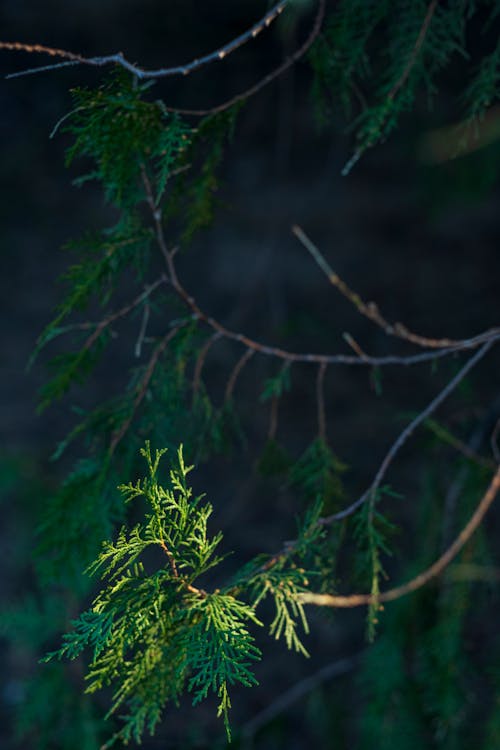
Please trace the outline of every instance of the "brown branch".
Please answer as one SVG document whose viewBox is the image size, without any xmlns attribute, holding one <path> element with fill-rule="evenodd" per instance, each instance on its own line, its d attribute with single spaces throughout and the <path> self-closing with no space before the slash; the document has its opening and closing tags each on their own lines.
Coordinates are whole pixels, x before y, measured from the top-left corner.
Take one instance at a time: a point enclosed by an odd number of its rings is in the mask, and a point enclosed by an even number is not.
<svg viewBox="0 0 500 750">
<path fill-rule="evenodd" d="M 173 556 L 163 539 L 160 539 L 160 545 L 167 557 L 173 574 L 175 578 L 179 578 L 179 574 L 177 569 L 176 562 Z"/>
<path fill-rule="evenodd" d="M 64 50 L 37 45 L 14 42 L 0 42 L 0 49 L 4 49 L 32 53 L 44 53 L 54 57 L 63 57 L 67 62 L 42 66 L 10 74 L 6 78 L 12 78 L 55 69 L 69 65 L 83 64 L 101 67 L 111 64 L 116 64 L 127 70 L 139 79 L 157 78 L 171 76 L 186 75 L 197 70 L 206 65 L 216 61 L 220 61 L 247 42 L 255 37 L 278 17 L 288 4 L 289 0 L 280 0 L 263 18 L 249 29 L 228 43 L 209 54 L 183 65 L 166 68 L 146 70 L 127 61 L 122 52 L 105 56 L 87 57 Z"/>
<path fill-rule="evenodd" d="M 400 77 L 392 87 L 388 94 L 388 99 L 390 100 L 394 99 L 397 94 L 405 84 L 414 66 L 425 39 L 438 4 L 438 0 L 432 0 L 429 5 L 422 25 L 411 54 L 403 71 Z"/>
<path fill-rule="evenodd" d="M 218 113 L 227 109 L 237 103 L 245 100 L 257 93 L 285 72 L 301 58 L 305 55 L 316 39 L 320 32 L 325 13 L 325 6 L 326 0 L 319 0 L 318 11 L 311 31 L 307 38 L 301 47 L 294 52 L 291 56 L 286 58 L 278 67 L 257 82 L 257 83 L 222 103 L 213 107 L 205 109 L 188 109 L 172 107 L 166 107 L 167 111 L 175 112 L 179 114 L 201 117 Z"/>
<path fill-rule="evenodd" d="M 302 244 L 309 252 L 317 264 L 327 277 L 330 283 L 350 302 L 354 305 L 358 312 L 381 328 L 386 335 L 400 338 L 424 348 L 439 349 L 463 346 L 466 342 L 473 346 L 478 345 L 487 340 L 492 335 L 500 334 L 500 328 L 491 329 L 468 339 L 460 340 L 445 338 L 440 339 L 427 337 L 411 332 L 401 323 L 397 322 L 393 324 L 389 323 L 379 310 L 376 304 L 372 302 L 367 303 L 342 280 L 333 270 L 318 248 L 298 225 L 293 225 L 292 231 Z M 345 340 L 353 347 L 353 341 L 349 334 L 344 334 Z M 357 353 L 365 359 L 369 359 L 364 355 Z"/>
<path fill-rule="evenodd" d="M 289 363 L 300 362 L 315 364 L 336 364 L 374 366 L 393 365 L 411 365 L 434 360 L 465 349 L 475 348 L 484 342 L 493 342 L 500 339 L 500 329 L 492 329 L 471 339 L 453 342 L 447 347 L 406 357 L 391 355 L 381 357 L 340 355 L 325 355 L 310 353 L 298 353 L 263 344 L 242 334 L 229 329 L 201 309 L 195 299 L 181 284 L 175 266 L 174 257 L 176 249 L 169 251 L 163 228 L 161 211 L 155 204 L 152 186 L 146 170 L 142 168 L 142 178 L 145 186 L 146 200 L 151 210 L 156 238 L 167 267 L 169 283 L 180 298 L 191 311 L 194 319 L 200 320 L 226 339 L 238 342 L 257 353 L 278 358 Z"/>
<path fill-rule="evenodd" d="M 299 595 L 300 603 L 341 608 L 350 608 L 365 605 L 383 603 L 396 600 L 420 588 L 426 584 L 433 578 L 441 574 L 464 546 L 481 523 L 500 490 L 500 465 L 489 486 L 468 522 L 454 541 L 442 555 L 428 568 L 405 584 L 388 590 L 375 597 L 370 594 L 356 594 L 345 596 L 339 596 L 327 594 L 304 593 Z"/>
<path fill-rule="evenodd" d="M 255 350 L 248 348 L 237 362 L 232 371 L 227 383 L 224 400 L 226 404 L 231 401 L 236 383 L 237 380 L 243 368 L 250 358 L 255 354 Z"/>
</svg>

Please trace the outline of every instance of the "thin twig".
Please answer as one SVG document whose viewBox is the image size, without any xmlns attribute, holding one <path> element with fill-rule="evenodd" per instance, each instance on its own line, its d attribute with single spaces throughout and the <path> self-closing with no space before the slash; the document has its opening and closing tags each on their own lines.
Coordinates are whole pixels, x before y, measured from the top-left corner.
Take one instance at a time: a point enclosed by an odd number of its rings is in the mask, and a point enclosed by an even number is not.
<svg viewBox="0 0 500 750">
<path fill-rule="evenodd" d="M 424 348 L 439 349 L 461 346 L 465 344 L 478 345 L 493 335 L 500 334 L 500 328 L 491 329 L 469 339 L 459 340 L 447 338 L 430 338 L 411 332 L 403 324 L 398 322 L 394 324 L 389 323 L 379 310 L 376 304 L 372 302 L 365 303 L 360 296 L 349 287 L 331 267 L 318 248 L 298 225 L 293 225 L 292 231 L 302 244 L 309 252 L 317 264 L 327 277 L 330 283 L 350 302 L 356 307 L 357 311 L 377 325 L 389 336 L 395 336 Z M 345 339 L 352 347 L 352 339 L 348 334 L 344 334 Z"/>
<path fill-rule="evenodd" d="M 242 334 L 229 329 L 201 309 L 193 296 L 184 288 L 179 279 L 174 262 L 175 249 L 169 250 L 163 230 L 161 211 L 155 204 L 152 185 L 145 169 L 143 169 L 142 174 L 146 195 L 146 200 L 151 210 L 156 238 L 167 267 L 168 277 L 173 289 L 191 311 L 194 318 L 203 322 L 226 339 L 236 341 L 260 354 L 275 357 L 289 363 L 300 362 L 315 364 L 338 364 L 372 366 L 395 365 L 411 365 L 434 360 L 465 349 L 475 348 L 484 342 L 491 342 L 500 339 L 500 329 L 493 329 L 473 338 L 455 342 L 449 347 L 405 357 L 390 355 L 382 357 L 338 355 L 325 355 L 310 353 L 298 353 L 263 344 Z"/>
<path fill-rule="evenodd" d="M 165 553 L 167 557 L 173 574 L 175 578 L 179 578 L 179 574 L 177 568 L 175 560 L 172 554 L 163 539 L 160 539 L 160 545 Z"/>
<path fill-rule="evenodd" d="M 377 491 L 391 463 L 417 427 L 430 417 L 447 397 L 452 393 L 463 379 L 484 356 L 492 346 L 492 342 L 487 342 L 468 360 L 462 368 L 437 396 L 430 402 L 426 408 L 415 417 L 400 434 L 387 453 L 371 485 L 362 496 L 342 511 L 320 519 L 319 524 L 328 525 L 351 515 Z"/>
<path fill-rule="evenodd" d="M 300 603 L 341 608 L 350 608 L 365 605 L 383 603 L 396 600 L 407 594 L 417 590 L 427 583 L 433 578 L 441 574 L 467 542 L 482 522 L 486 513 L 492 504 L 500 490 L 500 465 L 489 486 L 468 522 L 454 541 L 442 555 L 428 568 L 405 584 L 388 590 L 375 597 L 370 594 L 356 594 L 345 596 L 338 596 L 327 594 L 304 593 L 299 595 Z"/>
<path fill-rule="evenodd" d="M 475 448 L 478 447 L 484 431 L 484 425 L 479 425 L 479 432 L 473 434 L 468 444 L 459 439 L 447 430 L 441 427 L 439 423 L 432 419 L 428 419 L 425 426 L 444 443 L 452 447 L 470 461 L 484 468 L 495 470 L 497 466 L 500 462 L 500 458 L 494 461 L 478 454 Z"/>
<path fill-rule="evenodd" d="M 228 55 L 255 37 L 278 17 L 285 8 L 290 0 L 281 0 L 258 22 L 248 30 L 214 52 L 192 61 L 186 64 L 172 67 L 147 70 L 131 63 L 125 58 L 122 52 L 105 56 L 87 57 L 60 49 L 47 47 L 40 45 L 25 44 L 16 42 L 0 42 L 0 49 L 48 54 L 53 57 L 60 57 L 65 58 L 66 62 L 42 66 L 10 74 L 6 78 L 12 78 L 54 69 L 69 65 L 82 64 L 101 67 L 113 64 L 119 65 L 130 72 L 139 80 L 171 76 L 186 75 L 197 70 L 206 65 L 216 61 L 221 61 Z"/>
<path fill-rule="evenodd" d="M 194 370 L 192 387 L 193 391 L 193 399 L 195 398 L 198 392 L 201 380 L 201 375 L 206 358 L 211 347 L 222 336 L 217 330 L 207 340 L 201 349 L 197 358 Z"/>
<path fill-rule="evenodd" d="M 243 368 L 250 358 L 255 354 L 255 350 L 248 348 L 238 360 L 235 365 L 227 382 L 224 399 L 225 403 L 229 403 L 232 399 L 233 394 L 236 382 Z"/>
<path fill-rule="evenodd" d="M 91 348 L 91 347 L 99 337 L 105 328 L 118 319 L 125 316 L 149 297 L 156 288 L 167 281 L 165 274 L 162 274 L 157 280 L 150 285 L 137 297 L 133 301 L 116 312 L 111 314 L 107 317 L 96 324 L 96 327 L 92 334 L 87 338 L 82 348 L 82 352 Z M 78 324 L 80 328 L 86 328 L 95 324 L 86 323 L 84 324 Z"/>
<path fill-rule="evenodd" d="M 301 47 L 294 52 L 291 56 L 286 58 L 280 65 L 255 84 L 244 91 L 234 96 L 222 103 L 213 107 L 204 109 L 190 109 L 171 107 L 166 107 L 167 111 L 174 112 L 180 114 L 201 117 L 221 112 L 240 102 L 245 100 L 257 93 L 285 72 L 300 59 L 304 56 L 319 35 L 325 14 L 325 8 L 326 0 L 319 0 L 317 15 L 310 33 Z"/>
</svg>

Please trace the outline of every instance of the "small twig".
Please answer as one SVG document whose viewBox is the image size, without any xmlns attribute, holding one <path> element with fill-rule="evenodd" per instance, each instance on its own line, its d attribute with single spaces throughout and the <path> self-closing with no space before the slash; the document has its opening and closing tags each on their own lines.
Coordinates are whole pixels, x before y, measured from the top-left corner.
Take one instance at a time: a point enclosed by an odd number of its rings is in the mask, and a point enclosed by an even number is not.
<svg viewBox="0 0 500 750">
<path fill-rule="evenodd" d="M 480 425 L 479 432 L 473 434 L 468 444 L 463 442 L 447 430 L 441 427 L 439 423 L 432 419 L 428 419 L 425 426 L 444 443 L 452 447 L 470 461 L 484 468 L 495 470 L 497 466 L 500 462 L 500 458 L 494 461 L 478 454 L 475 449 L 479 444 L 481 438 L 483 437 L 484 425 Z"/>
<path fill-rule="evenodd" d="M 54 57 L 66 58 L 66 62 L 42 66 L 10 74 L 6 78 L 12 78 L 54 69 L 69 65 L 82 64 L 101 67 L 111 64 L 116 64 L 131 72 L 138 80 L 171 76 L 186 75 L 197 70 L 206 65 L 216 61 L 221 61 L 228 55 L 255 37 L 278 17 L 288 4 L 289 0 L 281 0 L 258 22 L 248 30 L 215 51 L 209 54 L 183 65 L 166 68 L 147 70 L 129 62 L 121 52 L 105 56 L 87 57 L 56 48 L 13 42 L 0 42 L 0 49 L 23 51 L 31 53 L 44 53 Z"/>
<path fill-rule="evenodd" d="M 240 102 L 245 100 L 257 93 L 285 72 L 300 59 L 304 56 L 319 35 L 325 14 L 325 8 L 326 0 L 319 0 L 318 11 L 313 26 L 309 35 L 303 45 L 292 55 L 284 60 L 278 67 L 257 82 L 257 83 L 222 103 L 213 107 L 204 109 L 190 109 L 171 107 L 166 107 L 167 111 L 174 112 L 180 114 L 201 117 L 221 112 Z"/>
<path fill-rule="evenodd" d="M 364 352 L 360 346 L 352 336 L 348 333 L 344 331 L 343 337 L 347 344 L 353 349 L 359 357 L 364 359 L 368 359 L 368 355 Z"/>
<path fill-rule="evenodd" d="M 201 375 L 206 358 L 211 347 L 221 336 L 220 332 L 216 331 L 207 340 L 201 349 L 197 358 L 194 370 L 192 387 L 193 393 L 193 400 L 196 396 L 199 389 L 201 379 Z"/>
<path fill-rule="evenodd" d="M 250 358 L 255 354 L 255 350 L 248 348 L 236 363 L 227 382 L 224 401 L 228 404 L 232 399 L 234 389 L 238 378 L 243 368 Z"/>
<path fill-rule="evenodd" d="M 437 396 L 430 402 L 426 408 L 415 417 L 400 434 L 387 453 L 371 485 L 362 496 L 342 511 L 320 519 L 319 524 L 327 525 L 350 516 L 377 491 L 391 463 L 417 427 L 425 421 L 456 388 L 463 379 L 484 356 L 493 344 L 489 341 L 480 348 L 466 363 L 462 368 Z"/>
<path fill-rule="evenodd" d="M 484 517 L 500 490 L 500 465 L 489 486 L 468 522 L 450 546 L 431 566 L 405 584 L 385 591 L 375 597 L 370 594 L 356 594 L 345 596 L 338 596 L 327 594 L 304 593 L 299 595 L 299 600 L 304 604 L 313 604 L 319 606 L 327 606 L 341 608 L 349 608 L 373 604 L 380 604 L 398 599 L 422 587 L 433 578 L 441 574 L 467 542 L 482 522 Z"/>
<path fill-rule="evenodd" d="M 325 413 L 324 390 L 324 380 L 327 367 L 327 363 L 323 362 L 319 365 L 316 383 L 317 412 L 318 428 L 318 436 L 322 441 L 326 442 L 327 438 L 326 431 L 326 418 Z"/>
<path fill-rule="evenodd" d="M 411 332 L 401 323 L 390 324 L 380 312 L 376 304 L 372 302 L 365 303 L 360 296 L 349 287 L 331 267 L 318 248 L 298 225 L 293 225 L 292 231 L 302 244 L 309 252 L 317 264 L 327 277 L 329 281 L 347 300 L 353 304 L 360 314 L 366 317 L 378 326 L 389 336 L 394 336 L 425 348 L 440 349 L 464 345 L 466 341 L 473 345 L 480 344 L 492 335 L 500 334 L 500 328 L 495 328 L 465 340 L 458 340 L 447 338 L 430 338 Z M 349 344 L 352 340 L 348 334 L 343 336 Z M 368 359 L 365 355 L 363 359 Z"/>
<path fill-rule="evenodd" d="M 283 693 L 274 701 L 245 724 L 241 730 L 241 736 L 247 740 L 254 736 L 260 729 L 268 724 L 278 716 L 286 711 L 292 705 L 317 688 L 323 683 L 352 671 L 358 664 L 363 654 L 359 653 L 347 658 L 340 659 L 323 667 L 313 674 L 297 683 Z"/>
<path fill-rule="evenodd" d="M 175 560 L 173 556 L 162 538 L 159 543 L 166 555 L 168 559 L 173 574 L 175 578 L 179 578 L 179 574 L 177 568 Z"/>
<path fill-rule="evenodd" d="M 125 316 L 149 297 L 156 288 L 162 284 L 168 282 L 166 277 L 163 273 L 157 280 L 150 285 L 137 297 L 133 301 L 116 312 L 111 314 L 107 317 L 96 324 L 96 328 L 83 344 L 82 351 L 89 350 L 101 334 L 103 330 L 118 319 Z M 86 328 L 94 324 L 85 323 L 78 326 L 81 328 Z"/>
</svg>

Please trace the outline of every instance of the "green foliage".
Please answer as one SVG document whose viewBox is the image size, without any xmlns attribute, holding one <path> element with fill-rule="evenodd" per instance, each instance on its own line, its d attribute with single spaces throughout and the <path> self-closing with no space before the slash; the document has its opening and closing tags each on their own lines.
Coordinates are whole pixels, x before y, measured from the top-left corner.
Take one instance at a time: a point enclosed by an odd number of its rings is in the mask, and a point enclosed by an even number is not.
<svg viewBox="0 0 500 750">
<path fill-rule="evenodd" d="M 423 90 L 431 103 L 437 91 L 439 74 L 453 62 L 470 59 L 466 44 L 466 28 L 473 18 L 475 23 L 491 24 L 496 14 L 496 4 L 492 3 L 486 22 L 475 20 L 480 11 L 474 2 L 433 4 L 423 0 L 403 0 L 397 3 L 342 0 L 331 14 L 324 33 L 311 51 L 311 61 L 316 74 L 313 92 L 320 121 L 324 124 L 331 121 L 337 110 L 343 111 L 356 135 L 355 153 L 342 172 L 346 175 L 364 152 L 372 146 L 385 140 L 397 126 L 402 115 L 414 108 L 419 95 Z M 463 96 L 466 122 L 459 140 L 459 151 L 466 145 L 478 121 L 499 97 L 498 76 L 498 47 L 479 61 Z"/>
<path fill-rule="evenodd" d="M 358 551 L 356 557 L 356 561 L 360 574 L 369 571 L 370 594 L 374 597 L 374 601 L 368 606 L 367 619 L 367 637 L 370 642 L 374 641 L 378 619 L 378 614 L 382 607 L 377 601 L 380 591 L 381 580 L 387 578 L 387 574 L 384 568 L 381 557 L 383 555 L 392 555 L 388 540 L 389 536 L 394 533 L 396 526 L 385 517 L 376 507 L 383 494 L 396 495 L 386 487 L 375 493 L 364 503 L 354 519 L 354 526 L 353 537 L 357 543 Z"/>
<path fill-rule="evenodd" d="M 289 477 L 291 485 L 297 487 L 309 502 L 314 501 L 319 497 L 322 501 L 327 512 L 331 511 L 338 507 L 340 501 L 344 499 L 344 494 L 341 477 L 348 468 L 335 455 L 327 443 L 321 437 L 313 441 L 300 458 L 291 468 Z"/>
<path fill-rule="evenodd" d="M 119 487 L 125 503 L 141 498 L 149 507 L 144 522 L 129 528 L 122 526 L 115 541 L 104 542 L 100 554 L 89 567 L 90 574 L 100 573 L 105 584 L 90 608 L 73 621 L 73 631 L 67 634 L 60 649 L 47 655 L 46 660 L 66 658 L 75 659 L 86 649 L 91 649 L 87 694 L 112 685 L 114 690 L 108 717 L 118 710 L 127 710 L 123 726 L 106 746 L 120 739 L 127 742 L 132 738 L 139 742 L 146 727 L 152 734 L 168 701 L 176 703 L 184 691 L 192 692 L 194 705 L 214 692 L 219 699 L 218 716 L 223 716 L 229 739 L 228 711 L 231 705 L 228 689 L 238 683 L 248 687 L 258 684 L 250 667 L 261 655 L 248 628 L 249 624 L 262 625 L 255 612 L 260 602 L 270 595 L 275 605 L 275 615 L 269 627 L 270 634 L 278 639 L 283 636 L 289 648 L 308 655 L 297 633 L 298 622 L 308 632 L 307 620 L 299 596 L 308 584 L 306 572 L 285 556 L 266 566 L 254 564 L 240 573 L 236 584 L 210 593 L 198 586 L 198 579 L 222 560 L 215 554 L 223 535 L 209 536 L 207 526 L 213 508 L 202 496 L 194 497 L 186 478 L 193 467 L 185 464 L 181 447 L 178 452 L 178 466 L 170 470 L 169 485 L 164 488 L 157 479 L 160 460 L 165 451 L 156 451 L 153 457 L 148 442 L 141 452 L 148 465 L 148 477 Z M 316 508 L 313 515 L 309 514 L 298 538 L 295 554 L 299 555 L 323 535 L 317 524 L 320 511 Z M 166 562 L 154 572 L 148 574 L 142 558 L 149 547 L 159 549 Z M 248 591 L 250 603 L 235 597 Z"/>
</svg>

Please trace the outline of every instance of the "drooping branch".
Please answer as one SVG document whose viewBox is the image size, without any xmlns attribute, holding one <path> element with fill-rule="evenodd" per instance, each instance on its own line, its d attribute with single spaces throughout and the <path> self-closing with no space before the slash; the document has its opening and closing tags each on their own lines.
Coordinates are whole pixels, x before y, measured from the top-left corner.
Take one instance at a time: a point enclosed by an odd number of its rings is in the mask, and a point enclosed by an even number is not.
<svg viewBox="0 0 500 750">
<path fill-rule="evenodd" d="M 454 377 L 428 405 L 428 406 L 415 417 L 400 434 L 390 448 L 380 466 L 372 483 L 362 496 L 342 511 L 323 518 L 319 521 L 323 525 L 328 525 L 352 515 L 360 506 L 376 493 L 391 463 L 419 425 L 425 422 L 457 387 L 464 378 L 485 355 L 492 346 L 492 342 L 487 342 L 471 357 Z"/>
<path fill-rule="evenodd" d="M 147 70 L 131 63 L 125 58 L 122 52 L 104 56 L 87 57 L 64 50 L 36 44 L 26 44 L 18 42 L 0 42 L 0 49 L 48 54 L 52 57 L 64 58 L 64 62 L 56 63 L 37 67 L 9 74 L 6 78 L 12 78 L 52 70 L 70 65 L 77 65 L 81 64 L 100 67 L 112 64 L 118 65 L 130 72 L 138 79 L 146 79 L 186 75 L 216 61 L 221 61 L 228 55 L 255 37 L 272 23 L 282 12 L 288 4 L 290 0 L 280 0 L 265 16 L 248 30 L 213 52 L 183 65 Z"/>
<path fill-rule="evenodd" d="M 466 343 L 471 346 L 479 345 L 493 336 L 500 334 L 500 328 L 491 329 L 468 339 L 459 340 L 448 338 L 430 338 L 410 331 L 400 321 L 392 324 L 384 317 L 374 302 L 364 302 L 360 296 L 349 287 L 331 267 L 328 262 L 318 248 L 298 225 L 293 225 L 292 231 L 302 244 L 309 252 L 317 264 L 325 274 L 332 285 L 350 302 L 354 305 L 358 312 L 381 328 L 386 335 L 400 338 L 423 348 L 434 349 L 461 347 Z M 344 337 L 353 348 L 353 340 L 347 333 Z"/>
<path fill-rule="evenodd" d="M 300 601 L 304 604 L 342 608 L 350 608 L 373 604 L 381 604 L 398 599 L 422 587 L 432 579 L 440 575 L 468 541 L 481 523 L 500 490 L 500 465 L 489 486 L 468 522 L 454 541 L 442 555 L 428 568 L 405 584 L 388 590 L 375 597 L 370 594 L 356 594 L 345 596 L 339 596 L 327 594 L 304 593 L 299 595 Z"/>
</svg>

